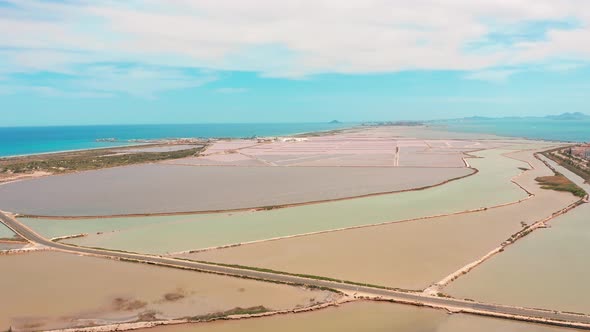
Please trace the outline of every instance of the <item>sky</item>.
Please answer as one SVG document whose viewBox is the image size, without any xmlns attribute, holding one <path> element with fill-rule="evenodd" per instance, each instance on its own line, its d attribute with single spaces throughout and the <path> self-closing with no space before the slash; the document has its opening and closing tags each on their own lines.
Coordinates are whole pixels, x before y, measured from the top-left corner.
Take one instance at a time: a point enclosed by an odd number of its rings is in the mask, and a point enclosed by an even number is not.
<svg viewBox="0 0 590 332">
<path fill-rule="evenodd" d="M 345 122 L 442 119 L 469 116 L 537 116 L 567 112 L 590 112 L 590 1 L 584 0 L 345 0 L 249 0 L 136 0 L 116 1 L 0 0 L 0 126 L 159 123 L 322 122 L 336 119 Z"/>
</svg>

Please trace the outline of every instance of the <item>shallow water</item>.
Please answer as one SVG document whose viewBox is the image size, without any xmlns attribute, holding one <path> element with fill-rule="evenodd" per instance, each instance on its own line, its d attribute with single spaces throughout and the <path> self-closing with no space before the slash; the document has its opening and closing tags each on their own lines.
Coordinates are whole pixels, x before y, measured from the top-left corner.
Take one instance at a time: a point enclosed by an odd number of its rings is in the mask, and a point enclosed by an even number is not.
<svg viewBox="0 0 590 332">
<path fill-rule="evenodd" d="M 117 229 L 125 228 L 132 223 L 137 226 L 124 231 L 112 232 L 69 240 L 69 242 L 81 245 L 150 253 L 166 253 L 270 238 L 368 224 L 462 211 L 512 202 L 528 196 L 522 189 L 510 182 L 511 178 L 521 172 L 518 167 L 527 167 L 526 163 L 502 156 L 505 150 L 490 150 L 476 153 L 484 158 L 470 159 L 470 163 L 481 171 L 476 175 L 440 186 L 424 190 L 408 192 L 266 211 L 157 217 L 125 218 L 108 219 L 108 222 Z M 52 237 L 67 234 L 78 234 L 82 228 L 102 226 L 87 226 L 102 223 L 106 219 L 94 219 L 73 221 L 23 219 L 21 220 L 46 236 Z M 144 227 L 139 225 L 138 220 L 150 223 Z M 466 191 L 475 194 L 465 195 Z"/>
<path fill-rule="evenodd" d="M 221 210 L 279 205 L 350 197 L 376 193 L 398 191 L 436 185 L 448 180 L 472 174 L 472 170 L 465 168 L 439 168 L 335 167 L 241 167 L 223 166 L 207 167 L 155 164 L 145 164 L 41 178 L 11 183 L 0 186 L 0 209 L 23 214 L 69 216 L 89 216 Z"/>
<path fill-rule="evenodd" d="M 363 302 L 344 304 L 337 308 L 330 308 L 314 312 L 236 321 L 221 321 L 217 322 L 163 327 L 141 330 L 143 332 L 199 332 L 203 331 L 220 332 L 273 332 L 277 331 L 288 332 L 321 331 L 326 332 L 357 332 L 361 331 L 378 332 L 511 332 L 565 332 L 574 330 L 530 324 L 512 321 L 456 314 L 448 315 L 444 311 L 389 303 Z"/>
<path fill-rule="evenodd" d="M 0 256 L 0 267 L 2 271 L 0 286 L 0 331 L 7 331 L 10 325 L 17 330 L 36 330 L 63 327 L 87 320 L 104 320 L 108 321 L 133 320 L 140 314 L 153 310 L 158 312 L 157 318 L 175 318 L 213 313 L 240 307 L 244 308 L 262 305 L 270 309 L 289 309 L 300 305 L 305 306 L 315 301 L 321 301 L 335 293 L 320 291 L 312 291 L 290 286 L 161 267 L 53 252 L 37 252 L 19 255 Z M 177 297 L 167 298 L 166 294 L 173 294 Z"/>
<path fill-rule="evenodd" d="M 13 238 L 16 234 L 2 223 L 0 223 L 0 239 L 5 238 L 5 239 L 9 239 Z"/>
<path fill-rule="evenodd" d="M 457 296 L 519 305 L 586 313 L 590 313 L 590 299 L 579 294 L 590 294 L 590 269 L 586 253 L 590 251 L 590 204 L 585 204 L 549 222 L 550 228 L 538 230 L 471 272 L 466 277 L 458 279 L 449 286 L 447 292 Z M 586 190 L 590 192 L 590 185 L 584 183 L 583 179 L 549 160 L 548 161 L 553 167 Z"/>
<path fill-rule="evenodd" d="M 281 271 L 325 276 L 334 278 L 409 289 L 422 289 L 442 279 L 452 272 L 480 258 L 523 228 L 521 223 L 532 224 L 575 202 L 578 198 L 570 194 L 541 189 L 533 179 L 553 173 L 529 153 L 518 152 L 511 155 L 529 161 L 536 168 L 519 177 L 516 181 L 536 196 L 517 204 L 472 213 L 364 228 L 259 243 L 184 255 L 190 259 L 268 268 Z"/>
<path fill-rule="evenodd" d="M 550 222 L 551 228 L 538 230 L 518 242 L 484 264 L 452 283 L 445 291 L 453 296 L 490 302 L 568 311 L 590 314 L 590 282 L 590 264 L 588 264 L 588 252 L 590 252 L 590 205 L 586 204 Z"/>
</svg>

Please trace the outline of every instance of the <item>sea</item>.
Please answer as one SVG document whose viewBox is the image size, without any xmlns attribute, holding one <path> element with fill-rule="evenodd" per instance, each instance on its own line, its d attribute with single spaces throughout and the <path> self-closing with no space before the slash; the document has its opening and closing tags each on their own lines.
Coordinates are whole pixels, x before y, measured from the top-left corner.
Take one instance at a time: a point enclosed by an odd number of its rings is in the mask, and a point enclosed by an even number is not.
<svg viewBox="0 0 590 332">
<path fill-rule="evenodd" d="M 436 127 L 440 129 L 456 132 L 481 133 L 502 136 L 570 142 L 590 142 L 590 118 L 572 120 L 560 120 L 544 118 L 483 118 L 481 119 L 475 118 L 435 121 L 428 124 Z"/>
<path fill-rule="evenodd" d="M 357 123 L 250 123 L 248 124 L 177 124 L 155 125 L 119 125 L 32 127 L 0 127 L 0 157 L 108 147 L 133 145 L 135 140 L 186 138 L 241 138 L 257 136 L 278 136 L 346 128 L 358 125 Z M 484 133 L 502 136 L 574 142 L 590 142 L 590 119 L 572 120 L 559 120 L 543 118 L 500 118 L 496 119 L 484 118 L 465 118 L 467 119 L 447 120 L 430 122 L 426 123 L 437 128 L 455 132 Z"/>
<path fill-rule="evenodd" d="M 0 127 L 0 157 L 23 155 L 108 147 L 133 145 L 133 140 L 139 140 L 185 138 L 241 138 L 257 136 L 277 136 L 338 129 L 350 127 L 356 125 L 351 123 L 250 123 L 248 124 L 177 124 L 155 125 L 116 125 L 82 126 L 23 127 Z"/>
</svg>

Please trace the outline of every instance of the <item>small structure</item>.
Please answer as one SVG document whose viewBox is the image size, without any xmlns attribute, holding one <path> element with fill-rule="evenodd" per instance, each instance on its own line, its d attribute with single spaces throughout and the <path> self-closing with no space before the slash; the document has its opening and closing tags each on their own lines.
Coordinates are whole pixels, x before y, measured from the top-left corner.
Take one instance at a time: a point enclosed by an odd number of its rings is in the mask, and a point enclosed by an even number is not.
<svg viewBox="0 0 590 332">
<path fill-rule="evenodd" d="M 590 144 L 582 144 L 584 145 L 576 146 L 571 148 L 571 154 L 577 157 L 586 159 L 590 160 Z"/>
</svg>

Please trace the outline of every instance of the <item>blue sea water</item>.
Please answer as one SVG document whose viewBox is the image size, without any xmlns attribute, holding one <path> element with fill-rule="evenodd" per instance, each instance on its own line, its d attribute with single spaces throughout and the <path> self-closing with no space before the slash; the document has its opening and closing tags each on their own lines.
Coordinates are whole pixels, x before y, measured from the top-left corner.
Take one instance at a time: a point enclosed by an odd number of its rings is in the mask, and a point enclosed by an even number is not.
<svg viewBox="0 0 590 332">
<path fill-rule="evenodd" d="M 499 118 L 497 119 L 465 119 L 438 121 L 431 123 L 450 131 L 493 134 L 501 136 L 520 137 L 535 139 L 575 142 L 590 142 L 590 119 L 570 120 L 559 120 L 543 118 Z"/>
<path fill-rule="evenodd" d="M 0 157 L 82 149 L 99 148 L 133 144 L 127 140 L 138 139 L 154 139 L 200 137 L 205 138 L 267 136 L 287 135 L 308 132 L 337 129 L 357 125 L 350 123 L 293 123 L 267 124 L 189 124 L 167 125 L 125 125 L 91 126 L 37 127 L 0 127 Z M 590 141 L 590 119 L 578 120 L 557 120 L 542 118 L 502 118 L 498 119 L 468 119 L 437 121 L 430 123 L 450 131 L 493 134 L 505 136 L 563 141 L 584 142 Z M 117 138 L 117 142 L 97 142 L 98 139 Z"/>
<path fill-rule="evenodd" d="M 275 136 L 336 129 L 350 127 L 355 124 L 331 123 L 293 123 L 271 124 L 189 124 L 167 125 L 120 125 L 44 127 L 0 127 L 0 156 L 10 156 L 83 149 L 110 147 L 130 144 L 127 140 L 138 139 L 154 139 L 198 137 L 205 138 L 236 138 L 258 136 Z M 117 142 L 97 142 L 98 139 L 117 138 Z"/>
</svg>

